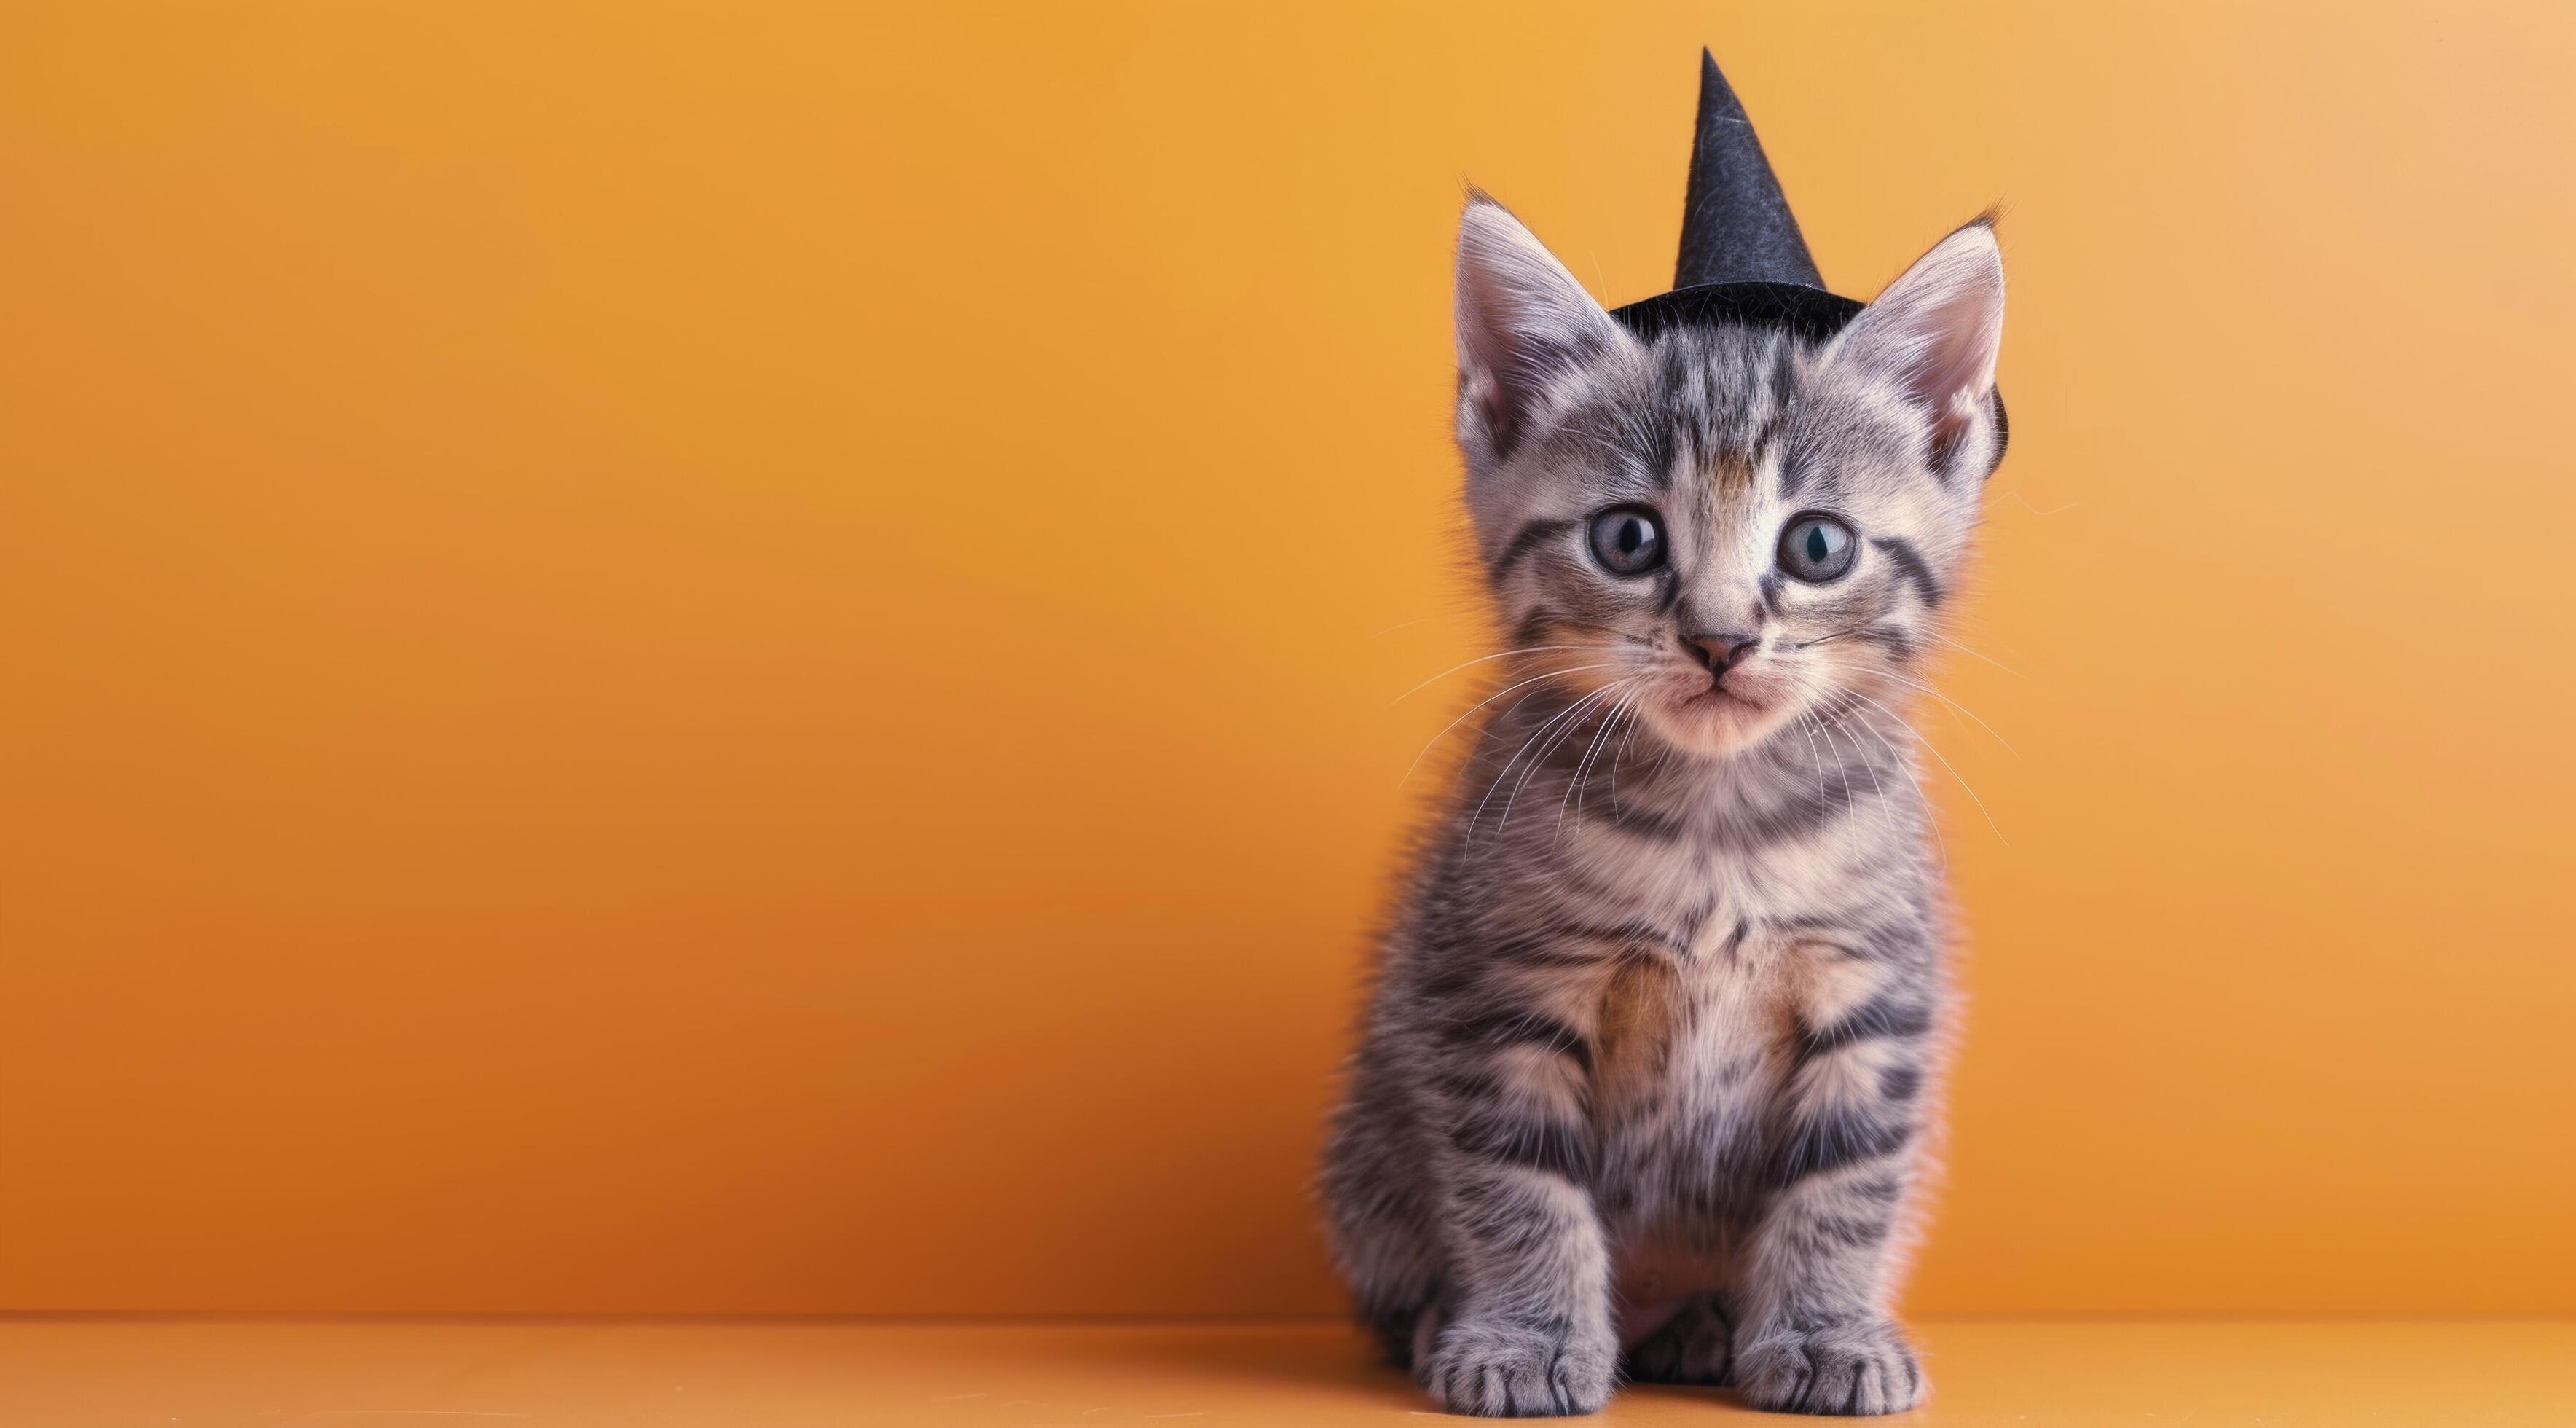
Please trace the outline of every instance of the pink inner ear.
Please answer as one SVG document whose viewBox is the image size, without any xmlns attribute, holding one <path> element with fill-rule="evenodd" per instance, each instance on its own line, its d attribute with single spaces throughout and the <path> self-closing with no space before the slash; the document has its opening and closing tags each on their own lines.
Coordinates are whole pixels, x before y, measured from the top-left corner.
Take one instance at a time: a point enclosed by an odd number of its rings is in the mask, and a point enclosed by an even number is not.
<svg viewBox="0 0 2576 1428">
<path fill-rule="evenodd" d="M 1982 301 L 1954 304 L 1941 315 L 1944 321 L 1911 384 L 1931 415 L 1931 462 L 1936 470 L 1947 471 L 1981 409 L 1988 405 L 1993 384 L 1994 344 L 1999 334 L 1992 330 L 1997 313 Z"/>
<path fill-rule="evenodd" d="M 1944 405 L 1934 409 L 1929 449 L 1927 455 L 1929 464 L 1936 473 L 1946 473 L 1954 462 L 1961 441 L 1971 428 L 1973 408 L 1954 405 Z"/>
</svg>

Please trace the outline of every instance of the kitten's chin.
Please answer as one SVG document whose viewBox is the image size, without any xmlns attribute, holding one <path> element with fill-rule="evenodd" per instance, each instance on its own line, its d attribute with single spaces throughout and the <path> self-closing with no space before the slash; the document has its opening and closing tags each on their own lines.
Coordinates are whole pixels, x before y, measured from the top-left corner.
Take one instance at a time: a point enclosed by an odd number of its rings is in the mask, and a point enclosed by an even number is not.
<svg viewBox="0 0 2576 1428">
<path fill-rule="evenodd" d="M 1782 692 L 1738 687 L 1731 683 L 1674 692 L 1650 706 L 1649 715 L 1657 730 L 1670 743 L 1687 752 L 1710 757 L 1727 757 L 1755 746 L 1775 733 L 1793 714 L 1792 702 Z"/>
</svg>

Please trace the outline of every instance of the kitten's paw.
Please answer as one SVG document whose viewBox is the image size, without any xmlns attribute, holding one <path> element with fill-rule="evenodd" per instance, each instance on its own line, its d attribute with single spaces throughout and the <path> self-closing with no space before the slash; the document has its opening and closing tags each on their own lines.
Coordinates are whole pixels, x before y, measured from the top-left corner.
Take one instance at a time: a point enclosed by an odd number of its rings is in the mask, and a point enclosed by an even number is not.
<svg viewBox="0 0 2576 1428">
<path fill-rule="evenodd" d="M 1627 1376 L 1634 1381 L 1705 1386 L 1729 1385 L 1734 1327 L 1723 1306 L 1714 1295 L 1698 1295 L 1685 1302 L 1679 1311 L 1628 1352 L 1625 1363 Z"/>
<path fill-rule="evenodd" d="M 1446 1324 L 1422 1369 L 1421 1380 L 1426 1390 L 1450 1412 L 1487 1417 L 1555 1416 L 1596 1412 L 1608 1401 L 1614 1377 L 1615 1348 L 1604 1333 L 1597 1343 L 1579 1336 L 1554 1335 L 1530 1328 L 1465 1320 Z"/>
<path fill-rule="evenodd" d="M 1737 1384 L 1751 1406 L 1771 1411 L 1834 1415 L 1872 1415 L 1907 1411 L 1922 1400 L 1925 1383 L 1914 1355 L 1893 1323 L 1876 1318 L 1805 1328 L 1775 1328 L 1755 1333 L 1740 1348 L 1734 1365 Z"/>
</svg>

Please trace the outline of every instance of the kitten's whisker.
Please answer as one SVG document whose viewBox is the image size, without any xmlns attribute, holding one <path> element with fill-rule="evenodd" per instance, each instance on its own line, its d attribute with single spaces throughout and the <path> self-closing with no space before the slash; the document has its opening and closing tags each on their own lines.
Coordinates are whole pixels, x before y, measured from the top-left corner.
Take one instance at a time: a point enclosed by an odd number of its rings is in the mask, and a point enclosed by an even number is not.
<svg viewBox="0 0 2576 1428">
<path fill-rule="evenodd" d="M 1581 727 L 1582 717 L 1566 721 L 1552 739 L 1527 761 L 1498 821 L 1498 831 L 1507 825 L 1519 794 L 1551 755 Z M 1618 688 L 1619 682 L 1613 682 L 1587 695 L 1573 706 L 1573 711 L 1581 711 L 1596 701 L 1607 703 L 1606 697 Z"/>
<path fill-rule="evenodd" d="M 1618 798 L 1617 774 L 1627 754 L 1633 746 L 1636 734 L 1645 722 L 1643 715 L 1639 714 L 1631 718 L 1626 732 L 1623 736 L 1618 750 L 1614 755 L 1611 772 L 1611 796 L 1615 802 Z"/>
<path fill-rule="evenodd" d="M 2009 839 L 2004 836 L 1991 814 L 1973 788 L 1937 748 L 1922 734 L 1898 715 L 1868 696 L 1853 692 L 1853 696 L 1879 709 L 1893 719 L 1942 765 L 1969 796 L 2000 841 L 2009 847 Z"/>
<path fill-rule="evenodd" d="M 1800 651 L 1816 646 L 1856 636 L 1866 631 L 1868 622 L 1858 625 L 1832 631 L 1807 640 L 1783 646 L 1787 650 Z"/>
<path fill-rule="evenodd" d="M 1371 640 L 1380 639 L 1399 630 L 1415 626 L 1440 617 L 1435 615 L 1419 617 L 1388 626 L 1366 637 Z"/>
<path fill-rule="evenodd" d="M 1655 640 L 1606 625 L 1593 622 L 1580 621 L 1560 616 L 1550 616 L 1545 623 L 1550 626 L 1568 629 L 1584 630 L 1609 635 L 1629 644 L 1651 649 L 1661 648 Z"/>
<path fill-rule="evenodd" d="M 1929 684 L 1894 671 L 1880 670 L 1878 674 L 1897 683 L 1933 697 L 1974 722 L 2013 755 L 2019 757 L 2017 749 L 1988 723 L 1965 706 Z"/>
<path fill-rule="evenodd" d="M 1482 815 L 1494 792 L 1498 791 L 1503 780 L 1509 777 L 1522 756 L 1560 720 L 1581 706 L 1578 702 L 1544 720 L 1503 763 L 1483 794 L 1471 818 L 1467 836 L 1471 841 L 1480 824 Z"/>
<path fill-rule="evenodd" d="M 1836 744 L 1835 764 L 1837 777 L 1840 782 L 1844 796 L 1846 809 L 1852 806 L 1855 798 L 1848 779 L 1848 766 L 1841 753 L 1839 744 L 1834 741 L 1832 733 L 1829 728 L 1826 732 L 1827 742 Z"/>
<path fill-rule="evenodd" d="M 1549 717 L 1506 760 L 1481 799 L 1470 823 L 1468 834 L 1472 836 L 1480 822 L 1482 813 L 1503 779 L 1509 776 L 1513 767 L 1533 745 L 1561 720 L 1578 713 L 1597 690 L 1577 698 L 1566 708 Z"/>
<path fill-rule="evenodd" d="M 1577 725 L 1586 708 L 1619 686 L 1619 680 L 1578 697 L 1567 708 L 1540 725 L 1540 730 L 1524 743 L 1487 791 L 1487 802 L 1502 776 L 1509 775 L 1511 764 L 1552 729 L 1562 726 L 1557 735 L 1530 756 L 1498 819 L 1498 834 L 1507 824 L 1518 795 L 1542 763 Z M 1480 818 L 1485 802 L 1481 802 L 1475 819 L 1471 819 L 1471 834 Z"/>
<path fill-rule="evenodd" d="M 1574 776 L 1565 798 L 1561 798 L 1556 836 L 1562 838 L 1567 802 L 1571 801 L 1575 812 L 1579 817 L 1582 807 L 1582 794 L 1588 782 L 1591 767 L 1623 715 L 1627 714 L 1641 691 L 1636 688 L 1623 695 L 1605 719 L 1593 742 L 1587 746 L 1584 757 L 1578 761 Z"/>
<path fill-rule="evenodd" d="M 1945 634 L 1935 634 L 1937 638 L 1957 649 L 2016 677 L 2022 677 L 2021 672 Z"/>
<path fill-rule="evenodd" d="M 2079 500 L 2068 501 L 2044 510 L 2032 505 L 2026 496 L 2017 489 L 2008 493 L 2011 498 L 2035 515 L 2043 517 L 2053 516 L 2078 507 L 2083 503 Z"/>
<path fill-rule="evenodd" d="M 1516 690 L 1563 675 L 1617 667 L 1616 662 L 1606 662 L 1601 664 L 1577 666 L 1568 669 L 1548 671 L 1505 687 L 1468 708 L 1437 733 L 1418 752 L 1399 781 L 1399 787 L 1409 779 L 1427 754 L 1461 724 L 1485 707 Z"/>
<path fill-rule="evenodd" d="M 1860 759 L 1873 787 L 1874 799 L 1878 802 L 1882 826 L 1892 841 L 1901 841 L 1901 833 L 1896 824 L 1894 809 L 1877 774 L 1875 764 L 1854 739 L 1853 751 Z M 1834 725 L 1818 719 L 1818 726 L 1837 751 L 1836 757 L 1837 769 L 1844 779 L 1847 800 L 1850 796 L 1846 767 L 1841 755 L 1841 744 Z"/>
<path fill-rule="evenodd" d="M 1593 646 L 1573 645 L 1539 645 L 1501 651 L 1460 662 L 1418 683 L 1390 702 L 1390 708 L 1442 679 L 1472 666 L 1524 654 L 1591 650 Z"/>
<path fill-rule="evenodd" d="M 1613 681 L 1579 697 L 1555 719 L 1548 721 L 1556 730 L 1524 763 L 1521 777 L 1515 784 L 1497 827 L 1507 823 L 1514 799 L 1557 748 L 1577 731 L 1589 713 L 1612 698 L 1624 681 Z"/>
<path fill-rule="evenodd" d="M 1838 718 L 1834 723 L 1839 727 L 1856 727 L 1878 741 L 1912 785 L 1921 804 L 1928 808 L 1932 801 L 1924 788 L 1917 764 L 1893 744 L 1873 722 L 1864 720 L 1848 724 Z M 1933 831 L 1943 867 L 1948 865 L 1946 839 L 1937 817 L 1927 816 L 1925 821 Z"/>
<path fill-rule="evenodd" d="M 1818 801 L 1822 804 L 1826 793 L 1823 777 L 1823 755 L 1809 726 L 1823 727 L 1812 709 L 1801 709 L 1798 723 L 1792 725 L 1805 736 L 1815 759 L 1815 771 Z"/>
<path fill-rule="evenodd" d="M 1566 790 L 1561 797 L 1556 836 L 1561 841 L 1568 804 L 1575 803 L 1579 792 L 1588 776 L 1589 765 L 1615 726 L 1631 695 L 1624 694 L 1613 705 L 1577 760 Z"/>
</svg>

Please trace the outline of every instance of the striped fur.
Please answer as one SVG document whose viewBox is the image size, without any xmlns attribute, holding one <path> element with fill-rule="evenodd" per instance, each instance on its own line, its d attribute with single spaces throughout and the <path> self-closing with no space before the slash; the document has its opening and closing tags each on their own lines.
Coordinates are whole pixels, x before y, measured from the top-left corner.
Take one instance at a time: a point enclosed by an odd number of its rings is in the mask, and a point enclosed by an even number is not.
<svg viewBox="0 0 2576 1428">
<path fill-rule="evenodd" d="M 1982 221 L 1945 239 L 1827 345 L 1740 327 L 1681 329 L 1641 341 L 1617 325 L 1513 217 L 1479 197 L 1461 223 L 1459 429 L 1473 526 L 1510 653 L 1451 800 L 1423 843 L 1391 925 L 1322 1176 L 1336 1254 L 1364 1318 L 1446 1409 L 1489 1416 L 1591 1412 L 1619 1376 L 1737 1385 L 1757 1407 L 1824 1413 L 1896 1412 L 1919 1401 L 1923 1376 L 1887 1311 L 1930 1122 L 1949 996 L 1941 957 L 1943 901 L 1903 708 L 1957 581 L 2001 440 L 1990 390 L 2002 299 L 2000 257 Z M 1856 563 L 1829 584 L 1791 579 L 1774 556 L 1784 524 L 1807 512 L 1833 513 L 1857 535 Z M 1669 553 L 1660 571 L 1619 577 L 1590 553 L 1591 518 L 1621 504 L 1655 512 Z M 1686 642 L 1714 630 L 1750 649 L 1719 673 Z"/>
</svg>

